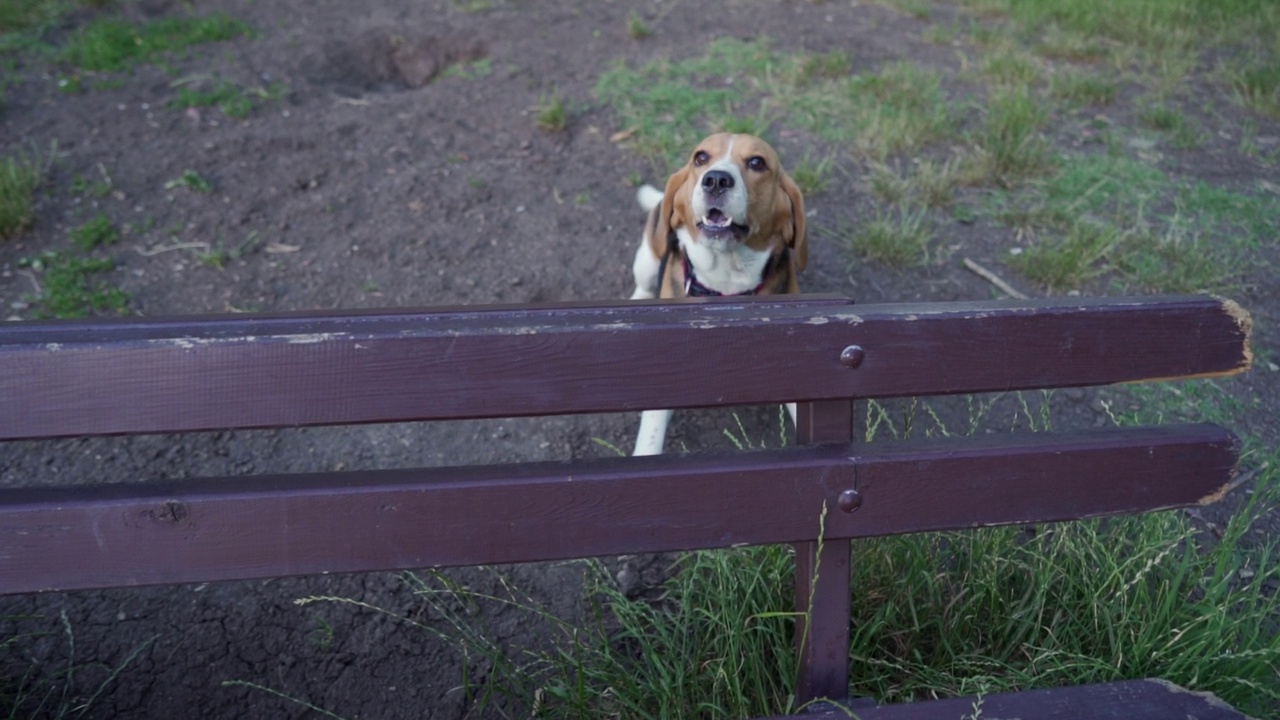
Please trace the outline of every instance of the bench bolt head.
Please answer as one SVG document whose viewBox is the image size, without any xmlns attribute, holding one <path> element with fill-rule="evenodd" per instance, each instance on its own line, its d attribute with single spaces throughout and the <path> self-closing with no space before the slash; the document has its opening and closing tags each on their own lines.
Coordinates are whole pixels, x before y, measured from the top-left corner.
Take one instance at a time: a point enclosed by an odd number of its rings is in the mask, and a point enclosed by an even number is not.
<svg viewBox="0 0 1280 720">
<path fill-rule="evenodd" d="M 839 496 L 837 502 L 839 508 L 846 513 L 851 513 L 861 507 L 862 503 L 862 496 L 857 490 L 849 489 L 842 492 Z"/>
<path fill-rule="evenodd" d="M 850 345 L 843 350 L 840 355 L 840 362 L 845 366 L 852 369 L 860 366 L 865 356 L 865 352 L 859 345 Z"/>
</svg>

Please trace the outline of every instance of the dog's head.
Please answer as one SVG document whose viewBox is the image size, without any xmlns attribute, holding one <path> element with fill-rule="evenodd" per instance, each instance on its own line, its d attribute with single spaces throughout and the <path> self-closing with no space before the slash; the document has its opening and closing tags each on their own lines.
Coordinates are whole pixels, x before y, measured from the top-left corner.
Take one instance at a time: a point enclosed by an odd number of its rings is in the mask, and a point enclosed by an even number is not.
<svg viewBox="0 0 1280 720">
<path fill-rule="evenodd" d="M 756 250 L 791 248 L 796 271 L 803 270 L 808 261 L 804 204 L 800 190 L 783 169 L 773 148 L 760 138 L 751 135 L 721 133 L 707 137 L 691 152 L 687 164 L 671 176 L 666 185 L 654 241 L 664 243 L 669 233 L 684 230 L 681 237 L 720 252 L 735 243 L 745 244 Z"/>
</svg>

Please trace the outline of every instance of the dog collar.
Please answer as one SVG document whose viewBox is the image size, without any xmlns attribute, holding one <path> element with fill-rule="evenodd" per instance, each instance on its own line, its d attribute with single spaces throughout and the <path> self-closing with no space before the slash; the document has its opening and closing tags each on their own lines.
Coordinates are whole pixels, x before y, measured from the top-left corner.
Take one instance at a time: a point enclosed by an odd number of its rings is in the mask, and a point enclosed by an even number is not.
<svg viewBox="0 0 1280 720">
<path fill-rule="evenodd" d="M 710 288 L 699 282 L 694 274 L 692 265 L 687 255 L 683 259 L 683 266 L 685 277 L 685 296 L 690 297 L 714 297 L 725 296 L 725 294 Z M 728 295 L 734 297 L 758 294 L 763 288 L 767 277 L 771 268 L 767 268 L 759 284 L 752 289 L 744 292 Z"/>
</svg>

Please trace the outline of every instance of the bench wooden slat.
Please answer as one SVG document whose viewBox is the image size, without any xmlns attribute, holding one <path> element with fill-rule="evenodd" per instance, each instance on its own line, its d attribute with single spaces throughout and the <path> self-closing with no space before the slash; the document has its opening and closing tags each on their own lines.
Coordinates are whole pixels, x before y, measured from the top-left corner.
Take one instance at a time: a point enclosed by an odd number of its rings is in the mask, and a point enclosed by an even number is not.
<svg viewBox="0 0 1280 720">
<path fill-rule="evenodd" d="M 1155 720 L 1249 720 L 1246 716 L 1210 694 L 1196 693 L 1162 680 L 1133 680 L 988 695 L 981 699 L 980 711 L 975 709 L 978 698 L 968 697 L 880 706 L 857 705 L 850 708 L 858 720 L 956 720 L 973 717 L 1009 720 Z M 802 714 L 804 720 L 850 720 L 851 715 L 843 710 L 827 710 Z M 780 716 L 761 720 L 794 720 L 795 716 Z"/>
<path fill-rule="evenodd" d="M 1237 372 L 1249 366 L 1248 317 L 1231 302 L 1205 295 L 1180 298 L 1090 299 L 856 306 L 833 298 L 521 308 L 168 319 L 0 324 L 0 439 L 558 414 L 1058 387 Z M 840 363 L 841 350 L 856 343 L 866 356 L 855 370 Z"/>
<path fill-rule="evenodd" d="M 817 539 L 795 544 L 795 612 L 794 640 L 798 662 L 794 692 L 797 698 L 842 697 L 846 694 L 849 674 L 850 596 L 852 549 L 849 542 L 820 543 Z M 820 403 L 804 403 L 797 406 L 797 441 L 802 444 L 840 443 L 850 445 L 850 451 L 858 449 L 855 404 L 847 399 Z"/>
<path fill-rule="evenodd" d="M 864 445 L 826 445 L 765 452 L 599 460 L 587 462 L 247 477 L 81 487 L 5 490 L 0 495 L 0 593 L 457 565 L 472 565 L 816 540 L 824 507 L 826 540 L 1003 523 L 1054 521 L 1204 503 L 1230 481 L 1239 451 L 1233 434 L 1214 425 L 1182 425 L 1091 432 L 1011 435 Z M 840 509 L 842 493 L 860 492 L 861 506 L 849 513 Z"/>
</svg>

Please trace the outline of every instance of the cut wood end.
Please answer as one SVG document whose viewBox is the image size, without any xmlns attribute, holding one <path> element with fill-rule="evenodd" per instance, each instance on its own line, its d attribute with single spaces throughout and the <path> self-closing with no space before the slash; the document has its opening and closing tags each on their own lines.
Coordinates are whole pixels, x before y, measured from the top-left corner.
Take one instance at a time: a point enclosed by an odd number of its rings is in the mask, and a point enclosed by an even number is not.
<svg viewBox="0 0 1280 720">
<path fill-rule="evenodd" d="M 1202 507 L 1213 505 L 1220 501 L 1232 490 L 1236 487 L 1236 483 L 1233 481 L 1226 483 L 1212 493 L 1200 499 L 1196 504 Z"/>
<path fill-rule="evenodd" d="M 1213 493 L 1201 499 L 1197 505 L 1204 506 L 1216 503 L 1242 485 L 1250 481 L 1255 476 L 1267 468 L 1269 463 L 1265 462 L 1261 465 L 1248 471 L 1241 473 L 1239 467 L 1239 460 L 1231 472 L 1232 479 Z M 1238 458 L 1239 446 L 1239 441 L 1237 437 L 1235 450 Z"/>
<path fill-rule="evenodd" d="M 1164 679 L 1151 678 L 1146 681 L 1160 686 L 1171 693 L 1191 695 L 1202 698 L 1207 705 L 1218 708 L 1230 710 L 1238 712 L 1229 704 L 1211 692 L 1190 690 Z"/>
<path fill-rule="evenodd" d="M 1188 375 L 1143 378 L 1135 380 L 1125 381 L 1119 384 L 1130 384 L 1164 382 L 1176 380 L 1208 379 L 1234 376 L 1249 371 L 1252 367 L 1254 357 L 1251 347 L 1252 319 L 1248 311 L 1231 299 L 1218 296 L 1213 296 L 1221 305 L 1223 312 L 1234 321 L 1241 336 L 1241 360 L 1236 366 L 1228 369 Z"/>
<path fill-rule="evenodd" d="M 1253 355 L 1251 347 L 1252 320 L 1248 311 L 1231 299 L 1222 297 L 1216 297 L 1221 303 L 1225 313 L 1236 321 L 1238 327 L 1243 337 L 1242 362 L 1235 372 L 1242 372 L 1251 368 L 1253 361 Z"/>
</svg>

